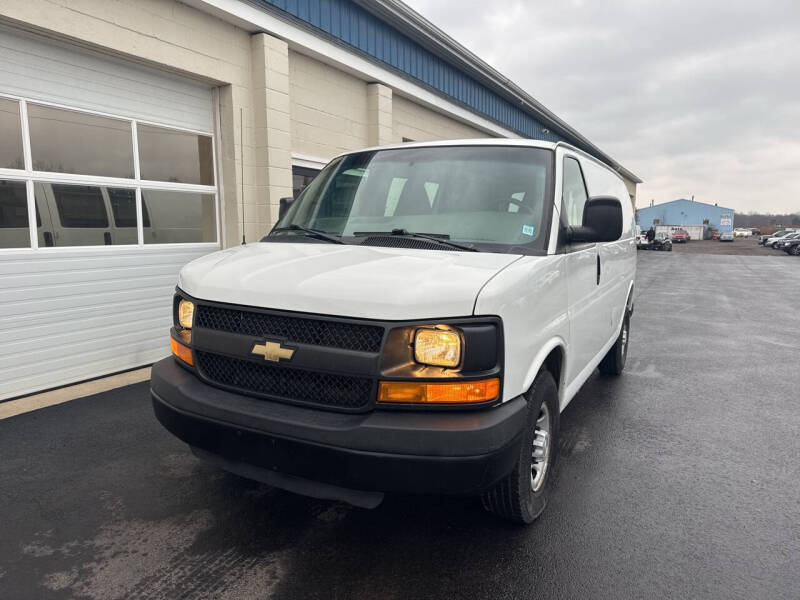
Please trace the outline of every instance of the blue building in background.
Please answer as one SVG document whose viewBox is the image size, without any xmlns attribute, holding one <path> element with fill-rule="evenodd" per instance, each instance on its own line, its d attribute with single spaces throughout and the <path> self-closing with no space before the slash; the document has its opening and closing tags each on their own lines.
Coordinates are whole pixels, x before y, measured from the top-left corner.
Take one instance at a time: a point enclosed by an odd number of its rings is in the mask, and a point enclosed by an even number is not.
<svg viewBox="0 0 800 600">
<path fill-rule="evenodd" d="M 690 228 L 702 227 L 704 231 L 709 227 L 714 227 L 720 232 L 732 231 L 734 227 L 734 210 L 730 208 L 683 199 L 679 199 L 637 210 L 637 222 L 643 231 L 652 227 L 679 227 Z M 696 239 L 693 234 L 692 238 Z"/>
</svg>

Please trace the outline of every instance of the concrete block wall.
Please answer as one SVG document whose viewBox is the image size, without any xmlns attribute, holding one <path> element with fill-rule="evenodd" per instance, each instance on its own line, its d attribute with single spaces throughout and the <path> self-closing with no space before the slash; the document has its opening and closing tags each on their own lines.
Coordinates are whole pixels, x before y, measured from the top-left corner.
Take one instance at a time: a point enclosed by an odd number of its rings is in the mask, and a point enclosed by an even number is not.
<svg viewBox="0 0 800 600">
<path fill-rule="evenodd" d="M 292 150 L 297 153 L 326 160 L 343 152 L 368 146 L 368 116 L 367 83 L 351 75 L 302 54 L 290 50 L 289 57 Z"/>
<path fill-rule="evenodd" d="M 427 141 L 449 139 L 468 139 L 493 137 L 483 131 L 460 122 L 405 98 L 395 94 L 392 101 L 393 109 L 393 136 L 396 143 L 402 142 L 404 138 L 416 141 Z"/>
<path fill-rule="evenodd" d="M 255 141 L 254 156 L 256 169 L 255 178 L 255 191 L 253 202 L 245 205 L 245 231 L 251 239 L 259 239 L 277 219 L 280 198 L 292 195 L 292 182 L 289 65 L 289 51 L 286 42 L 263 33 L 256 33 L 251 38 L 252 62 L 253 124 Z"/>
<path fill-rule="evenodd" d="M 392 89 L 384 85 L 376 83 L 371 83 L 367 87 L 368 131 L 368 145 L 375 146 L 393 143 L 393 96 Z"/>
</svg>

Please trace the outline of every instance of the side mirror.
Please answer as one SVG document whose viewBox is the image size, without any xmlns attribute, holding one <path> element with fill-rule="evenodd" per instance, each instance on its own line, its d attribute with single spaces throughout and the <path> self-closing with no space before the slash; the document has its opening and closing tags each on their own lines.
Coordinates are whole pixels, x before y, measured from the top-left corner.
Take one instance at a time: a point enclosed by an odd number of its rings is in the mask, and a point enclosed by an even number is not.
<svg viewBox="0 0 800 600">
<path fill-rule="evenodd" d="M 617 198 L 609 196 L 597 196 L 589 199 L 585 204 L 583 218 L 583 227 L 567 227 L 567 242 L 572 243 L 584 243 L 616 241 L 621 237 L 623 217 L 621 201 Z"/>
<path fill-rule="evenodd" d="M 295 200 L 293 197 L 285 197 L 280 199 L 279 204 L 279 220 L 283 218 Z"/>
</svg>

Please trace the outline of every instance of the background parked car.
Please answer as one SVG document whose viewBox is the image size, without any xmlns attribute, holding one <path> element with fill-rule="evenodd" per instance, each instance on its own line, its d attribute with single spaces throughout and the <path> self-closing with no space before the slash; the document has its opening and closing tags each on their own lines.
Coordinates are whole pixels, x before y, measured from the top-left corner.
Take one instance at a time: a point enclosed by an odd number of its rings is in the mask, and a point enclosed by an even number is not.
<svg viewBox="0 0 800 600">
<path fill-rule="evenodd" d="M 672 242 L 666 233 L 657 233 L 653 241 L 649 243 L 644 239 L 637 245 L 638 249 L 647 250 L 672 251 Z"/>
<path fill-rule="evenodd" d="M 663 233 L 661 234 L 657 234 L 652 244 L 652 250 L 667 251 L 672 251 L 672 242 L 668 235 Z"/>
<path fill-rule="evenodd" d="M 773 237 L 767 239 L 764 245 L 767 247 L 777 248 L 779 243 L 790 239 L 794 239 L 800 236 L 800 233 L 792 231 L 788 231 L 779 236 Z"/>
<path fill-rule="evenodd" d="M 800 238 L 796 238 L 781 243 L 779 248 L 784 251 L 788 254 L 796 256 L 800 256 Z"/>
<path fill-rule="evenodd" d="M 728 242 L 733 242 L 734 240 L 735 234 L 732 232 L 722 232 L 719 237 L 719 241 L 723 242 L 727 241 Z"/>
<path fill-rule="evenodd" d="M 772 244 L 772 248 L 783 250 L 791 244 L 794 240 L 800 240 L 800 233 L 792 233 L 786 235 L 782 237 L 777 241 Z"/>
<path fill-rule="evenodd" d="M 759 239 L 759 244 L 763 245 L 767 245 L 767 241 L 771 238 L 776 238 L 786 234 L 794 232 L 794 230 L 790 229 L 781 229 L 771 234 L 761 235 Z"/>
<path fill-rule="evenodd" d="M 736 228 L 733 232 L 734 237 L 751 237 L 753 234 L 752 230 L 748 228 Z"/>
<path fill-rule="evenodd" d="M 687 231 L 683 229 L 677 229 L 672 232 L 671 241 L 676 242 L 684 243 L 690 241 L 690 237 Z"/>
</svg>

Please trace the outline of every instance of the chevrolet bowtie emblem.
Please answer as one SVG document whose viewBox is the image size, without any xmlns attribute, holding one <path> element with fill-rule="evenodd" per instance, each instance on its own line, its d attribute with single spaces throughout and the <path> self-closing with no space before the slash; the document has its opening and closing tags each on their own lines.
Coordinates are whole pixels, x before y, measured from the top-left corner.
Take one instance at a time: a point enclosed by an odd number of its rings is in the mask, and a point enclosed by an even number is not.
<svg viewBox="0 0 800 600">
<path fill-rule="evenodd" d="M 293 356 L 295 349 L 285 348 L 279 343 L 273 342 L 265 342 L 265 344 L 255 344 L 250 353 L 263 356 L 265 360 L 273 362 L 278 362 L 282 360 L 290 360 Z"/>
</svg>

